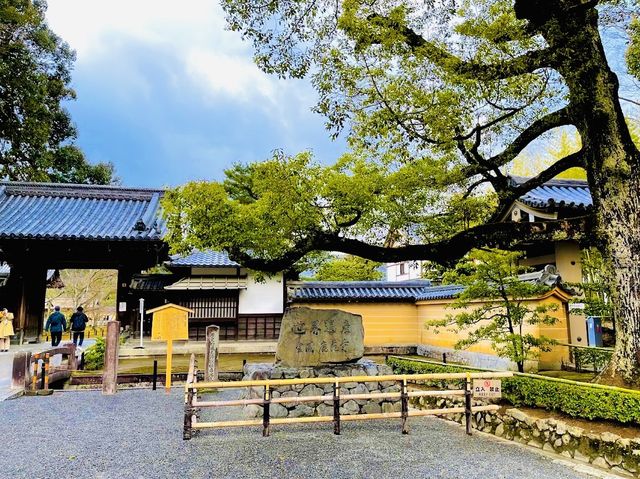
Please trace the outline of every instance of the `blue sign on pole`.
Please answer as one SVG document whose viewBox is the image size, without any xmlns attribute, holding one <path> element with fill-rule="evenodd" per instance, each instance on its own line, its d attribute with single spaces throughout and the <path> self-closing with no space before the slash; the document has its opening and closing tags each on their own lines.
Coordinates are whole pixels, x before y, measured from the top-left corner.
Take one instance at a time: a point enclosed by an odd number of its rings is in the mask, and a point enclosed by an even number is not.
<svg viewBox="0 0 640 479">
<path fill-rule="evenodd" d="M 588 316 L 586 320 L 587 324 L 587 330 L 588 346 L 595 347 L 603 347 L 602 332 L 602 326 L 601 317 L 595 316 Z"/>
</svg>

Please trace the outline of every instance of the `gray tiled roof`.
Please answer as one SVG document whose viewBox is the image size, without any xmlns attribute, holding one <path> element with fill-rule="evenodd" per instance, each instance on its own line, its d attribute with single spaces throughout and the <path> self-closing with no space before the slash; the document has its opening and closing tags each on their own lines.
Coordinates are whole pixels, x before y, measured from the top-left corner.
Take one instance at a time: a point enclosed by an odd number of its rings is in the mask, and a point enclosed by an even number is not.
<svg viewBox="0 0 640 479">
<path fill-rule="evenodd" d="M 207 250 L 203 251 L 195 250 L 191 254 L 184 256 L 175 256 L 168 264 L 169 267 L 239 267 L 240 265 L 229 258 L 226 252 Z"/>
<path fill-rule="evenodd" d="M 519 198 L 519 201 L 529 206 L 537 208 L 549 208 L 566 207 L 578 209 L 587 209 L 592 207 L 592 199 L 587 182 L 584 180 L 573 180 L 555 179 L 547 182 L 539 187 L 535 188 Z M 520 184 L 529 178 L 512 177 L 513 181 Z"/>
<path fill-rule="evenodd" d="M 163 190 L 131 188 L 115 186 L 75 185 L 65 184 L 7 182 L 0 182 L 0 238 L 33 239 L 77 239 L 100 240 L 161 240 L 164 232 L 164 226 L 158 215 Z"/>
<path fill-rule="evenodd" d="M 442 294 L 446 294 L 442 286 L 435 287 L 427 280 L 415 280 L 400 282 L 377 281 L 331 282 L 293 282 L 288 284 L 289 299 L 301 301 L 353 300 L 382 301 L 415 301 L 433 289 L 437 290 Z"/>
<path fill-rule="evenodd" d="M 443 285 L 441 286 L 436 286 L 424 288 L 423 292 L 416 297 L 416 300 L 425 300 L 446 299 L 450 299 L 455 297 L 464 290 L 464 287 L 459 285 Z"/>
<path fill-rule="evenodd" d="M 139 291 L 164 291 L 164 287 L 176 281 L 176 276 L 172 274 L 139 274 L 133 276 L 131 282 L 131 289 Z"/>
</svg>

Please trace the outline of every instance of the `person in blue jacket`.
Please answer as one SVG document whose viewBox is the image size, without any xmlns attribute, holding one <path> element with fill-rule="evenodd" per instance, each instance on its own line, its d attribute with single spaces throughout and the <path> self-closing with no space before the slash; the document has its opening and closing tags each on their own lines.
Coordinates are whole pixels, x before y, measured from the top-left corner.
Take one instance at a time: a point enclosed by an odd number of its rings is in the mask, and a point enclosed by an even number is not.
<svg viewBox="0 0 640 479">
<path fill-rule="evenodd" d="M 83 342 L 85 329 L 88 322 L 88 317 L 84 314 L 82 306 L 79 306 L 76 311 L 72 315 L 70 319 L 70 326 L 73 333 L 73 343 L 76 345 L 82 346 Z"/>
<path fill-rule="evenodd" d="M 67 325 L 65 316 L 60 312 L 60 306 L 55 306 L 54 311 L 48 318 L 45 327 L 45 331 L 50 331 L 51 337 L 52 347 L 58 346 L 62 338 L 62 334 L 66 329 Z"/>
</svg>

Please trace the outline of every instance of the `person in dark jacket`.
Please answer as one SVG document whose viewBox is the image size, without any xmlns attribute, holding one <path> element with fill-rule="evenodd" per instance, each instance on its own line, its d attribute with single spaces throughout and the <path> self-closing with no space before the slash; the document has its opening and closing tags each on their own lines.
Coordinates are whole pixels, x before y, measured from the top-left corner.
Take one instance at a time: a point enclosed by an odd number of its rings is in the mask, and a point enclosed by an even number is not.
<svg viewBox="0 0 640 479">
<path fill-rule="evenodd" d="M 45 331 L 50 331 L 51 335 L 52 347 L 58 346 L 62 338 L 62 334 L 66 329 L 67 325 L 65 316 L 60 312 L 60 306 L 55 306 L 54 311 L 48 318 L 45 327 Z"/>
<path fill-rule="evenodd" d="M 74 345 L 82 346 L 86 325 L 88 322 L 88 317 L 84 314 L 82 306 L 79 306 L 76 311 L 72 315 L 70 319 L 70 325 L 73 332 L 73 341 Z"/>
</svg>

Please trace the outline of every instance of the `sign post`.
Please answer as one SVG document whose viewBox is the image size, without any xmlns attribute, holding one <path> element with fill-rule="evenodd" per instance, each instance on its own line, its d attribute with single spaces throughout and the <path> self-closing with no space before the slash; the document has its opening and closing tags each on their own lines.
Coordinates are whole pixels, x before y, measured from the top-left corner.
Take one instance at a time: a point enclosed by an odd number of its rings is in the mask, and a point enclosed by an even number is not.
<svg viewBox="0 0 640 479">
<path fill-rule="evenodd" d="M 173 340 L 188 340 L 188 317 L 192 310 L 175 304 L 170 303 L 147 311 L 152 315 L 152 341 L 167 341 L 167 348 L 165 385 L 166 393 L 170 393 L 171 383 Z"/>
</svg>

